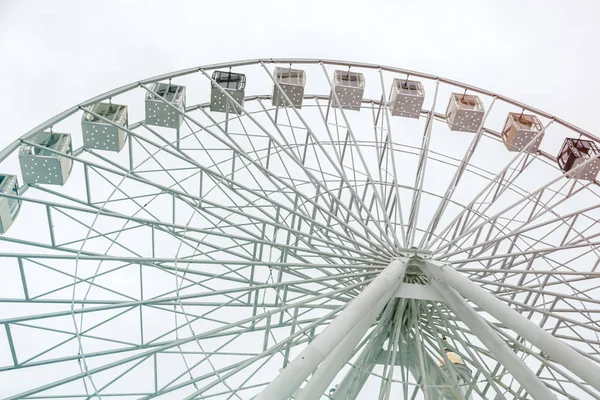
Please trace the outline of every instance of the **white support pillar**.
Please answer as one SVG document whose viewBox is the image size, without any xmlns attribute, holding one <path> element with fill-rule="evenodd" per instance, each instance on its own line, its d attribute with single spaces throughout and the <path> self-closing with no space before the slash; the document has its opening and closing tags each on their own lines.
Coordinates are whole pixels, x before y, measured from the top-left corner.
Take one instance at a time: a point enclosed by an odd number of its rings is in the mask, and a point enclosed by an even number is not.
<svg viewBox="0 0 600 400">
<path fill-rule="evenodd" d="M 424 266 L 429 273 L 438 280 L 446 283 L 482 309 L 546 354 L 554 361 L 562 365 L 580 378 L 586 383 L 600 391 L 600 366 L 577 352 L 577 351 L 541 328 L 497 298 L 492 294 L 471 281 L 468 277 L 448 266 L 435 264 L 428 261 Z"/>
<path fill-rule="evenodd" d="M 443 282 L 433 279 L 432 283 L 441 294 L 446 304 L 470 329 L 487 348 L 494 354 L 497 359 L 506 369 L 521 385 L 534 400 L 545 400 L 556 399 L 555 395 L 511 349 L 506 343 L 493 329 L 464 299 L 460 294 Z"/>
<path fill-rule="evenodd" d="M 370 310 L 364 316 L 344 339 L 334 349 L 319 366 L 313 375 L 297 397 L 296 400 L 310 400 L 319 399 L 324 392 L 341 369 L 351 358 L 354 350 L 360 341 L 371 326 L 381 311 L 390 300 L 394 298 L 391 294 L 382 296 L 375 306 Z M 393 294 L 397 290 L 393 288 Z"/>
<path fill-rule="evenodd" d="M 287 400 L 310 374 L 315 371 L 320 364 L 364 317 L 371 309 L 380 304 L 383 296 L 390 299 L 401 282 L 406 268 L 406 259 L 399 259 L 391 262 L 357 297 L 353 299 L 335 319 L 268 385 L 254 400 Z"/>
<path fill-rule="evenodd" d="M 362 389 L 377 362 L 377 358 L 381 351 L 384 343 L 390 336 L 389 323 L 389 319 L 384 315 L 386 319 L 379 323 L 374 332 L 373 335 L 365 345 L 355 363 L 340 382 L 333 396 L 333 400 L 355 400 Z"/>
</svg>

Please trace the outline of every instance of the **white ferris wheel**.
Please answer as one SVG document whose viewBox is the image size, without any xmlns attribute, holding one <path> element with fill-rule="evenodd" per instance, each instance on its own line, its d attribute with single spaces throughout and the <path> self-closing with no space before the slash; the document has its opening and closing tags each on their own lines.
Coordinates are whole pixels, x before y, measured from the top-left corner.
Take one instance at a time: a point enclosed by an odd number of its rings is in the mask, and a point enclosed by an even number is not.
<svg viewBox="0 0 600 400">
<path fill-rule="evenodd" d="M 489 91 L 436 76 L 380 65 L 313 59 L 258 59 L 197 67 L 136 82 L 83 102 L 39 125 L 0 152 L 0 397 L 6 399 L 231 399 L 281 400 L 416 399 L 600 399 L 600 190 L 596 176 L 600 168 L 599 138 L 559 118 Z"/>
</svg>

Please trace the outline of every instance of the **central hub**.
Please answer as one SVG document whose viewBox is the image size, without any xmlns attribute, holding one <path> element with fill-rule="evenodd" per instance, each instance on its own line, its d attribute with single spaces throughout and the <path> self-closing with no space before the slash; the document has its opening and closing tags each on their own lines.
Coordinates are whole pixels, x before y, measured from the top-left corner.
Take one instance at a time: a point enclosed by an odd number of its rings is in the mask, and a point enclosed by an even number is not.
<svg viewBox="0 0 600 400">
<path fill-rule="evenodd" d="M 418 265 L 413 264 L 409 264 L 406 269 L 403 281 L 404 283 L 408 283 L 425 285 L 429 284 L 429 280 L 426 274 L 422 271 Z"/>
<path fill-rule="evenodd" d="M 403 255 L 409 259 L 403 281 L 405 283 L 425 285 L 429 284 L 429 280 L 427 276 L 421 268 L 422 261 L 431 259 L 432 255 L 431 251 L 418 249 L 417 247 L 412 247 L 410 248 L 400 250 Z"/>
<path fill-rule="evenodd" d="M 433 252 L 427 250 L 423 250 L 418 248 L 414 246 L 410 248 L 402 248 L 398 249 L 402 256 L 409 258 L 417 258 L 423 260 L 427 260 L 432 258 Z"/>
</svg>

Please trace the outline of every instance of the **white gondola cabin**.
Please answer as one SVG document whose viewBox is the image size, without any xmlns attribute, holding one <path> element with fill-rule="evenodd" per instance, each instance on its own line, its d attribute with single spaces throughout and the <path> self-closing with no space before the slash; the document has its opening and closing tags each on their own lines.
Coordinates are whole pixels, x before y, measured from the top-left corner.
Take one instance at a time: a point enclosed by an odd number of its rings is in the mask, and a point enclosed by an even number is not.
<svg viewBox="0 0 600 400">
<path fill-rule="evenodd" d="M 451 131 L 477 132 L 483 120 L 484 114 L 484 106 L 479 96 L 456 93 L 452 93 L 450 99 L 446 112 L 446 121 Z"/>
<path fill-rule="evenodd" d="M 241 114 L 242 110 L 236 106 L 224 92 L 227 92 L 242 108 L 244 103 L 246 80 L 245 74 L 233 73 L 229 71 L 215 71 L 212 75 L 213 82 L 211 84 L 211 93 L 210 110 L 214 112 L 225 112 Z"/>
<path fill-rule="evenodd" d="M 393 116 L 399 116 L 413 118 L 419 118 L 421 110 L 423 105 L 425 93 L 421 82 L 404 79 L 394 79 L 393 81 L 391 95 L 390 107 Z"/>
<path fill-rule="evenodd" d="M 296 108 L 302 108 L 303 99 L 306 81 L 305 73 L 303 70 L 299 70 L 288 68 L 282 68 L 276 67 L 274 73 L 274 78 L 285 94 L 292 103 L 287 102 L 278 89 L 277 85 L 274 85 L 273 94 L 273 106 L 278 106 L 283 107 L 292 106 Z"/>
<path fill-rule="evenodd" d="M 535 137 L 536 139 L 524 150 L 529 153 L 535 153 L 539 149 L 543 136 L 543 126 L 541 122 L 536 116 L 531 114 L 509 113 L 502 133 L 502 140 L 506 147 L 510 151 L 522 151 Z"/>
<path fill-rule="evenodd" d="M 5 233 L 15 220 L 21 205 L 21 200 L 17 198 L 10 198 L 1 196 L 0 199 L 0 233 Z M 0 193 L 15 196 L 19 196 L 19 188 L 17 178 L 15 175 L 8 175 L 0 174 Z"/>
<path fill-rule="evenodd" d="M 344 109 L 359 111 L 361 106 L 365 88 L 365 79 L 363 73 L 335 70 L 333 80 L 333 88 L 340 104 L 335 99 L 332 93 L 331 98 L 331 104 L 334 108 L 340 106 Z"/>
<path fill-rule="evenodd" d="M 105 150 L 119 152 L 124 146 L 127 136 L 125 129 L 128 129 L 128 106 L 102 102 L 93 105 L 87 108 L 88 112 L 84 112 L 82 119 L 82 128 L 84 147 L 90 149 Z M 103 120 L 100 116 L 104 118 L 109 121 Z"/>
<path fill-rule="evenodd" d="M 62 185 L 68 180 L 73 164 L 73 160 L 60 154 L 61 153 L 72 155 L 72 148 L 71 135 L 63 133 L 44 132 L 40 132 L 28 140 L 36 145 L 24 144 L 22 145 L 19 152 L 19 159 L 24 183 L 36 183 Z"/>
<path fill-rule="evenodd" d="M 172 128 L 176 129 L 180 127 L 183 120 L 182 112 L 185 110 L 186 98 L 186 88 L 183 86 L 175 85 L 168 83 L 154 83 L 150 88 L 146 95 L 145 105 L 146 123 L 150 125 Z"/>
<path fill-rule="evenodd" d="M 596 158 L 589 162 L 590 159 L 600 154 L 600 150 L 595 142 L 589 140 L 566 138 L 557 159 L 560 168 L 564 173 L 571 171 L 567 176 L 573 178 L 591 181 L 595 180 L 597 175 L 600 170 L 600 159 Z M 587 162 L 584 166 L 579 166 Z"/>
</svg>

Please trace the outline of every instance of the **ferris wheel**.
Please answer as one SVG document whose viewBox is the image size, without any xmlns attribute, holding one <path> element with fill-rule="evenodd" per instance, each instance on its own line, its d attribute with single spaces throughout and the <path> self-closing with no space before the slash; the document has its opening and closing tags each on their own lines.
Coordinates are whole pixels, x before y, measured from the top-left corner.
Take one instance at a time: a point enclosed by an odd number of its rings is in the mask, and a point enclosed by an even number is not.
<svg viewBox="0 0 600 400">
<path fill-rule="evenodd" d="M 0 397 L 7 399 L 173 399 L 339 400 L 356 399 L 600 399 L 600 190 L 596 177 L 600 169 L 599 138 L 559 118 L 489 91 L 436 76 L 381 65 L 310 59 L 258 59 L 197 67 L 136 82 L 83 102 L 39 125 L 0 152 Z"/>
</svg>

